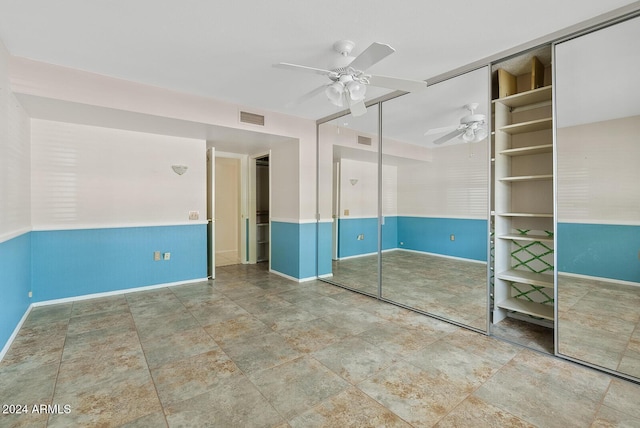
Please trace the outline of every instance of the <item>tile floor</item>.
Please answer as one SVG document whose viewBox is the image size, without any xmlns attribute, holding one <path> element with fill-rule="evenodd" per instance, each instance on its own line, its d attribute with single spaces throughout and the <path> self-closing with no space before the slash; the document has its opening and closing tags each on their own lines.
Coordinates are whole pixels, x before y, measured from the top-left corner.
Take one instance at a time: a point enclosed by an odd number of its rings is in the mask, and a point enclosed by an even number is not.
<svg viewBox="0 0 640 428">
<path fill-rule="evenodd" d="M 396 250 L 382 253 L 382 294 L 384 298 L 455 322 L 482 330 L 487 329 L 487 264 L 435 256 L 427 254 Z M 337 261 L 333 261 L 333 276 L 327 280 L 374 296 L 378 294 L 377 268 L 378 258 L 377 254 Z"/>
<path fill-rule="evenodd" d="M 27 405 L 27 414 L 0 415 L 0 427 L 26 426 L 229 427 L 396 427 L 461 427 L 504 426 L 579 427 L 640 426 L 640 385 L 636 384 L 426 317 L 325 283 L 313 282 L 298 284 L 265 272 L 263 266 L 239 266 L 219 268 L 217 280 L 123 295 L 34 308 L 0 366 L 0 405 Z M 33 405 L 58 405 L 58 413 L 34 412 Z"/>
<path fill-rule="evenodd" d="M 560 274 L 558 279 L 559 287 L 559 304 L 558 308 L 560 325 L 559 332 L 559 350 L 564 354 L 640 378 L 640 287 L 619 282 L 606 282 L 582 278 L 578 278 Z"/>
</svg>

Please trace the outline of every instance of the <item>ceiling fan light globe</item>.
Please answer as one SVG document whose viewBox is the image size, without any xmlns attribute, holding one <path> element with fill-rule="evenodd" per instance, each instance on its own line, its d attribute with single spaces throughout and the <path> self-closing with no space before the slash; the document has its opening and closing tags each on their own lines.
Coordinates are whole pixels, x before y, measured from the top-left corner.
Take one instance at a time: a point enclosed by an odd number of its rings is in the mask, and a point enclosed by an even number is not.
<svg viewBox="0 0 640 428">
<path fill-rule="evenodd" d="M 475 135 L 474 142 L 478 142 L 484 140 L 487 136 L 487 132 L 485 128 L 484 127 L 480 127 L 475 131 Z"/>
<path fill-rule="evenodd" d="M 339 82 L 334 82 L 334 83 L 326 87 L 325 93 L 328 98 L 330 102 L 337 106 L 342 107 L 342 101 L 344 90 L 344 86 Z"/>
<path fill-rule="evenodd" d="M 357 101 L 363 100 L 365 96 L 366 92 L 366 85 L 356 81 L 352 81 L 348 83 L 346 87 L 352 100 Z"/>
<path fill-rule="evenodd" d="M 469 128 L 462 136 L 463 140 L 466 142 L 471 142 L 475 139 L 475 135 L 473 129 Z"/>
</svg>

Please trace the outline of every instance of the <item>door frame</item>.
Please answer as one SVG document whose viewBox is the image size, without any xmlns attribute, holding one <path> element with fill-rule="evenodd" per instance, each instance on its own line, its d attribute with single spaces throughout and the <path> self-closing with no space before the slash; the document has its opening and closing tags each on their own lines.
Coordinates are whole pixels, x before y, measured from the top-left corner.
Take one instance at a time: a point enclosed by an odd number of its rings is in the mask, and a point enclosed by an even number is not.
<svg viewBox="0 0 640 428">
<path fill-rule="evenodd" d="M 269 156 L 269 235 L 269 243 L 268 247 L 269 261 L 269 270 L 271 270 L 271 231 L 272 185 L 272 173 L 271 164 L 272 154 L 270 150 L 249 155 L 248 166 L 248 213 L 247 217 L 248 221 L 248 235 L 246 238 L 248 245 L 248 263 L 253 264 L 257 264 L 257 246 L 256 239 L 257 233 L 256 210 L 256 184 L 257 172 L 256 159 Z"/>
<path fill-rule="evenodd" d="M 206 203 L 207 235 L 207 274 L 209 279 L 215 279 L 215 205 L 215 147 L 208 147 L 206 151 Z"/>
<path fill-rule="evenodd" d="M 247 264 L 249 261 L 247 257 L 248 246 L 247 243 L 247 237 L 248 231 L 246 225 L 246 221 L 248 217 L 248 162 L 248 155 L 228 152 L 217 151 L 214 156 L 217 158 L 231 158 L 240 160 L 239 185 L 240 212 L 239 227 L 239 254 L 241 264 Z"/>
</svg>

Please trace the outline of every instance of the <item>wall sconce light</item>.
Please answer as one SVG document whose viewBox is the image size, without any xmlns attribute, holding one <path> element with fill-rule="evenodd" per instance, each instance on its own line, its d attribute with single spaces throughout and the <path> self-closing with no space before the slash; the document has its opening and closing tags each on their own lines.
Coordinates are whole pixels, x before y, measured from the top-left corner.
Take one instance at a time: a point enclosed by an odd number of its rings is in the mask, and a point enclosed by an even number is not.
<svg viewBox="0 0 640 428">
<path fill-rule="evenodd" d="M 175 173 L 179 175 L 182 175 L 187 171 L 188 167 L 189 166 L 183 165 L 172 165 L 172 168 Z"/>
<path fill-rule="evenodd" d="M 357 184 L 358 180 L 359 179 L 353 178 L 351 178 L 350 181 L 351 185 L 355 186 L 353 185 Z"/>
</svg>

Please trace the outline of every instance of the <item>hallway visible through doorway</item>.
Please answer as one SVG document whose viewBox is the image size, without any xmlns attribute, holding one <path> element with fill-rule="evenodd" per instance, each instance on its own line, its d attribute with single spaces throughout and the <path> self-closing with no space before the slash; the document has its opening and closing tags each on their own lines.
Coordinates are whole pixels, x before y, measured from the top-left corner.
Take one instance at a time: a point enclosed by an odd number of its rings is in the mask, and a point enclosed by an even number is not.
<svg viewBox="0 0 640 428">
<path fill-rule="evenodd" d="M 239 158 L 216 157 L 215 162 L 215 216 L 216 220 L 215 225 L 216 229 L 215 238 L 215 266 L 222 266 L 232 265 L 241 263 L 241 240 L 240 236 L 241 218 L 241 192 L 240 183 L 241 163 Z"/>
</svg>

